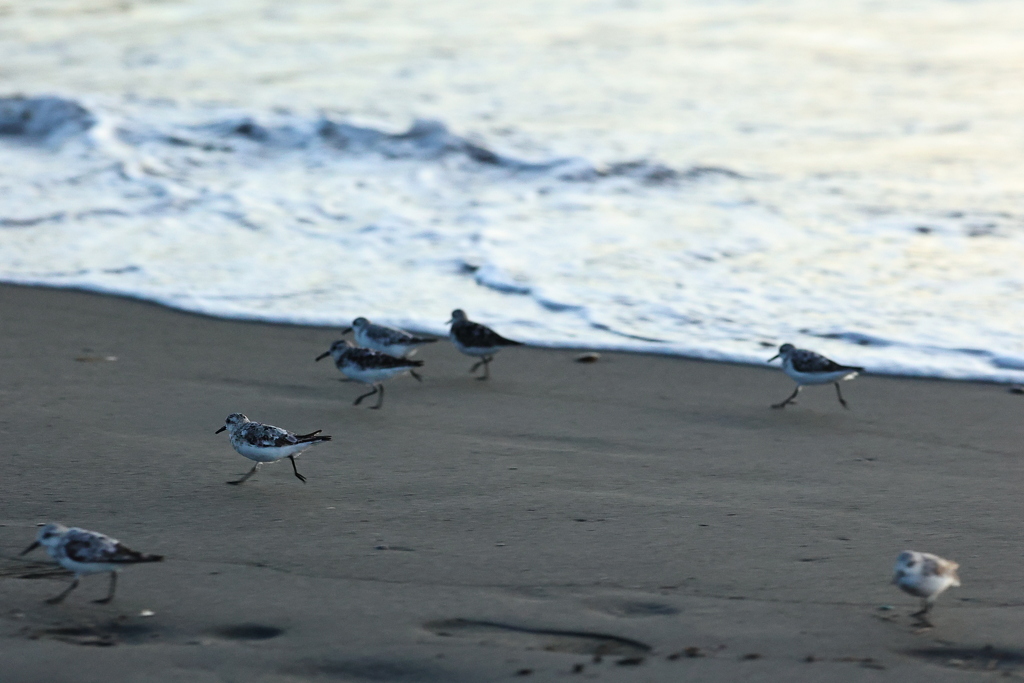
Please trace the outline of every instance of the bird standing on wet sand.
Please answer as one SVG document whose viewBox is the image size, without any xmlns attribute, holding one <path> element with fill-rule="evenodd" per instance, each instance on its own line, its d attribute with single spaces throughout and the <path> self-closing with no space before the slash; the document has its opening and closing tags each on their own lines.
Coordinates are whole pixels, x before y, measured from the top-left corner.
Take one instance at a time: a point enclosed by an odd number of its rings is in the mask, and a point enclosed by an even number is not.
<svg viewBox="0 0 1024 683">
<path fill-rule="evenodd" d="M 318 361 L 328 356 L 332 356 L 338 370 L 355 381 L 372 385 L 373 390 L 358 397 L 352 405 L 359 405 L 363 399 L 375 394 L 379 395 L 377 404 L 371 409 L 380 409 L 384 396 L 383 380 L 408 372 L 418 381 L 422 381 L 420 377 L 413 372 L 413 368 L 422 366 L 424 361 L 401 358 L 367 348 L 357 348 L 344 339 L 333 343 L 330 349 L 314 359 Z"/>
<path fill-rule="evenodd" d="M 69 528 L 57 523 L 49 523 L 40 529 L 34 542 L 20 554 L 24 555 L 40 546 L 64 568 L 74 573 L 74 580 L 68 588 L 58 595 L 45 601 L 50 604 L 60 603 L 78 586 L 82 575 L 107 572 L 111 574 L 108 596 L 93 602 L 100 604 L 109 603 L 115 596 L 117 572 L 130 565 L 162 561 L 164 556 L 143 554 L 128 548 L 115 539 L 103 534 L 74 527 Z"/>
<path fill-rule="evenodd" d="M 396 357 L 403 358 L 415 353 L 419 346 L 436 342 L 437 338 L 432 338 L 416 336 L 399 329 L 373 323 L 364 317 L 359 317 L 352 321 L 352 326 L 342 330 L 342 335 L 352 331 L 356 342 L 359 346 L 381 352 Z M 414 376 L 416 372 L 410 371 Z"/>
<path fill-rule="evenodd" d="M 226 482 L 233 485 L 240 485 L 258 471 L 263 462 L 275 462 L 286 457 L 290 459 L 295 476 L 305 484 L 306 478 L 297 471 L 294 457 L 314 445 L 332 440 L 331 436 L 321 435 L 321 429 L 301 436 L 274 426 L 251 421 L 244 414 L 234 413 L 227 417 L 224 425 L 214 433 L 219 434 L 227 429 L 231 445 L 240 455 L 257 462 L 252 469 L 240 479 Z"/>
<path fill-rule="evenodd" d="M 923 619 L 937 598 L 950 587 L 957 587 L 961 585 L 957 571 L 959 564 L 932 554 L 908 550 L 898 556 L 894 571 L 892 582 L 905 592 L 922 599 L 922 609 L 912 615 Z"/>
<path fill-rule="evenodd" d="M 469 320 L 464 311 L 457 309 L 452 312 L 452 316 L 447 324 L 451 324 L 450 337 L 456 348 L 464 354 L 482 358 L 473 365 L 469 372 L 473 374 L 482 364 L 485 372 L 483 376 L 477 377 L 478 381 L 489 379 L 489 363 L 493 360 L 493 356 L 504 347 L 522 345 L 522 343 L 504 338 L 486 326 Z"/>
<path fill-rule="evenodd" d="M 841 365 L 813 351 L 795 348 L 792 344 L 786 343 L 781 346 L 778 353 L 766 362 L 770 362 L 781 356 L 783 371 L 797 383 L 797 387 L 787 399 L 777 404 L 772 404 L 772 408 L 780 409 L 793 402 L 804 385 L 813 385 L 834 383 L 839 401 L 844 408 L 849 408 L 841 393 L 839 380 L 851 380 L 865 369 L 861 367 Z"/>
</svg>

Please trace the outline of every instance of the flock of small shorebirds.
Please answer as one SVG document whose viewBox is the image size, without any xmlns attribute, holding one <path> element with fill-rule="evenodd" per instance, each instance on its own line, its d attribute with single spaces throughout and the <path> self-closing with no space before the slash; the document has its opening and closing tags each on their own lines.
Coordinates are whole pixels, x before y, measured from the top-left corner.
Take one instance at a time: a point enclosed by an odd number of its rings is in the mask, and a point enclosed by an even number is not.
<svg viewBox="0 0 1024 683">
<path fill-rule="evenodd" d="M 372 409 L 379 409 L 383 402 L 385 380 L 407 372 L 420 381 L 415 369 L 424 361 L 409 359 L 419 346 L 438 341 L 434 338 L 417 336 L 399 329 L 376 324 L 360 316 L 342 334 L 353 333 L 357 346 L 346 340 L 339 340 L 315 360 L 332 357 L 337 368 L 349 379 L 371 386 L 373 390 L 356 398 L 354 405 L 375 394 L 379 397 Z M 163 556 L 140 553 L 101 533 L 50 523 L 40 529 L 35 540 L 21 555 L 41 546 L 64 568 L 74 573 L 74 580 L 66 590 L 46 602 L 53 604 L 59 603 L 78 586 L 83 575 L 110 572 L 108 596 L 95 602 L 105 604 L 113 600 L 118 570 L 133 564 L 161 561 Z M 295 477 L 304 483 L 307 479 L 298 472 L 295 457 L 308 448 L 332 439 L 318 431 L 300 435 L 281 428 L 252 421 L 242 414 L 234 412 L 216 432 L 228 431 L 231 446 L 240 454 L 256 463 L 241 479 L 226 482 L 233 485 L 241 485 L 258 471 L 262 463 L 290 459 Z M 957 563 L 932 554 L 907 550 L 898 555 L 892 582 L 904 591 L 921 599 L 921 609 L 913 614 L 926 626 L 925 616 L 939 595 L 952 586 L 960 586 Z M 797 383 L 791 396 L 771 407 L 781 409 L 795 401 L 803 386 L 834 384 L 839 402 L 847 408 L 838 382 L 855 378 L 864 368 L 841 365 L 815 352 L 796 348 L 791 344 L 783 344 L 771 361 L 781 357 L 783 371 Z M 482 365 L 484 372 L 477 379 L 489 379 L 489 364 L 503 347 L 519 345 L 481 324 L 471 321 L 462 310 L 454 310 L 450 321 L 450 339 L 460 352 L 480 359 L 469 370 L 474 374 Z"/>
</svg>

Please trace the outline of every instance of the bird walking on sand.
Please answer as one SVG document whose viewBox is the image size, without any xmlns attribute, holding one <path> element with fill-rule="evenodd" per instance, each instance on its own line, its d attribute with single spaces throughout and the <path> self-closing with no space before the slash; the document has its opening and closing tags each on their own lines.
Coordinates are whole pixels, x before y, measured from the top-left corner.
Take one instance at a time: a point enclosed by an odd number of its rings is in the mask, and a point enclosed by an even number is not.
<svg viewBox="0 0 1024 683">
<path fill-rule="evenodd" d="M 478 357 L 482 360 L 474 364 L 468 372 L 473 373 L 483 364 L 484 374 L 477 380 L 487 380 L 489 376 L 489 364 L 493 359 L 494 355 L 504 347 L 521 345 L 523 343 L 506 339 L 486 326 L 469 320 L 464 311 L 460 309 L 452 311 L 452 316 L 447 324 L 451 324 L 450 335 L 451 340 L 458 350 L 467 355 Z"/>
<path fill-rule="evenodd" d="M 961 585 L 957 571 L 959 564 L 932 554 L 908 550 L 898 556 L 894 571 L 892 582 L 905 592 L 921 599 L 921 609 L 912 615 L 923 620 L 937 598 L 950 587 L 957 587 Z"/>
<path fill-rule="evenodd" d="M 297 471 L 295 457 L 312 446 L 332 440 L 331 436 L 321 435 L 321 429 L 308 434 L 298 435 L 281 428 L 251 421 L 244 414 L 234 413 L 226 418 L 225 425 L 214 432 L 218 434 L 228 430 L 230 443 L 237 452 L 247 458 L 256 462 L 253 468 L 239 479 L 225 482 L 234 485 L 240 485 L 258 471 L 263 462 L 275 462 L 286 457 L 290 459 L 295 477 L 305 484 L 306 478 Z"/>
<path fill-rule="evenodd" d="M 791 344 L 787 343 L 781 346 L 778 353 L 766 362 L 770 362 L 781 357 L 783 371 L 797 383 L 795 390 L 787 399 L 770 407 L 780 409 L 793 402 L 805 385 L 834 384 L 839 402 L 845 408 L 849 408 L 842 395 L 839 380 L 851 380 L 865 369 L 861 367 L 841 365 L 815 352 L 803 349 L 798 349 Z"/>
<path fill-rule="evenodd" d="M 357 348 L 344 339 L 333 343 L 329 350 L 318 356 L 315 360 L 319 361 L 328 356 L 332 357 L 338 370 L 351 379 L 364 384 L 372 385 L 371 391 L 356 398 L 353 405 L 358 405 L 366 398 L 375 394 L 379 396 L 377 403 L 370 409 L 379 409 L 383 403 L 384 395 L 383 381 L 395 376 L 408 372 L 418 381 L 423 381 L 412 369 L 424 365 L 423 360 L 413 360 L 397 357 L 367 348 Z"/>
<path fill-rule="evenodd" d="M 352 326 L 342 330 L 342 335 L 352 331 L 356 342 L 359 346 L 381 352 L 399 358 L 403 358 L 413 354 L 422 345 L 437 342 L 436 338 L 417 336 L 396 328 L 373 323 L 364 317 L 359 317 L 352 321 Z M 410 370 L 410 374 L 416 375 L 415 371 Z"/>
<path fill-rule="evenodd" d="M 40 546 L 64 568 L 74 573 L 74 580 L 68 588 L 58 595 L 45 601 L 50 604 L 59 604 L 78 586 L 82 576 L 97 573 L 110 572 L 109 595 L 93 602 L 100 604 L 110 603 L 115 596 L 117 573 L 129 565 L 162 561 L 164 556 L 143 554 L 128 548 L 115 539 L 103 534 L 74 527 L 69 528 L 57 523 L 48 523 L 39 530 L 35 541 L 20 554 L 24 555 Z"/>
</svg>

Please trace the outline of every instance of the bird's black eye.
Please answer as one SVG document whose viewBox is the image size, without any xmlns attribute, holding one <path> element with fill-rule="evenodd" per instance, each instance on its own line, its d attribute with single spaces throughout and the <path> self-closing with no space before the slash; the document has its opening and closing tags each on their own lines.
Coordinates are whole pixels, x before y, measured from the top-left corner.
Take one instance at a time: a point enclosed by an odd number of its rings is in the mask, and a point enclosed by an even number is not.
<svg viewBox="0 0 1024 683">
<path fill-rule="evenodd" d="M 909 560 L 907 563 L 907 567 L 913 567 L 916 565 L 916 561 L 914 560 Z"/>
</svg>

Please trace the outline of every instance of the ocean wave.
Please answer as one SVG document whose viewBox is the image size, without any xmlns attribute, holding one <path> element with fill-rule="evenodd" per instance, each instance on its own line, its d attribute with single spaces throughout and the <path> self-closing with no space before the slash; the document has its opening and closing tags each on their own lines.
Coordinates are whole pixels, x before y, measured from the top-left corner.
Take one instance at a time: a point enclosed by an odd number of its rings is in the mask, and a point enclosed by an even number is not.
<svg viewBox="0 0 1024 683">
<path fill-rule="evenodd" d="M 447 156 L 460 156 L 483 165 L 523 172 L 551 172 L 556 179 L 577 182 L 593 182 L 608 178 L 623 177 L 654 185 L 711 178 L 746 179 L 745 175 L 728 168 L 703 166 L 675 169 L 656 161 L 642 159 L 617 162 L 599 166 L 579 157 L 531 161 L 504 154 L 455 134 L 442 121 L 418 119 L 405 131 L 396 133 L 373 127 L 361 126 L 324 117 L 273 116 L 279 121 L 260 123 L 254 116 L 245 114 L 202 122 L 166 126 L 162 129 L 121 122 L 116 131 L 117 140 L 134 147 L 156 142 L 175 147 L 189 147 L 208 152 L 234 152 L 240 149 L 231 143 L 243 141 L 272 148 L 301 149 L 320 143 L 349 154 L 375 154 L 387 159 L 437 160 Z M 0 96 L 0 135 L 35 141 L 46 140 L 59 143 L 88 131 L 97 124 L 97 116 L 80 102 L 55 96 Z"/>
<path fill-rule="evenodd" d="M 91 128 L 96 122 L 92 113 L 76 101 L 53 96 L 30 97 L 18 96 L 0 97 L 0 137 L 16 138 L 29 142 L 60 142 L 66 138 L 80 134 Z"/>
<path fill-rule="evenodd" d="M 0 98 L 0 143 L 10 161 L 0 172 L 0 280 L 124 294 L 210 315 L 303 324 L 344 325 L 359 316 L 440 334 L 451 309 L 460 307 L 508 335 L 537 345 L 607 348 L 763 364 L 767 349 L 788 341 L 882 373 L 1018 382 L 1024 379 L 1024 344 L 1015 323 L 1022 311 L 1024 223 L 1019 215 L 976 207 L 908 207 L 883 203 L 886 193 L 866 184 L 848 199 L 805 179 L 746 172 L 706 163 L 669 165 L 653 159 L 598 162 L 581 157 L 505 150 L 482 134 L 458 135 L 440 121 L 418 120 L 403 131 L 348 121 L 323 113 L 298 114 L 219 107 L 41 96 Z"/>
</svg>

